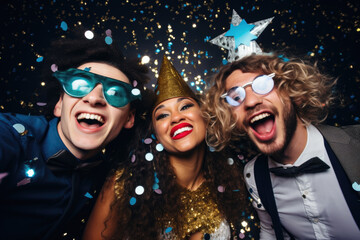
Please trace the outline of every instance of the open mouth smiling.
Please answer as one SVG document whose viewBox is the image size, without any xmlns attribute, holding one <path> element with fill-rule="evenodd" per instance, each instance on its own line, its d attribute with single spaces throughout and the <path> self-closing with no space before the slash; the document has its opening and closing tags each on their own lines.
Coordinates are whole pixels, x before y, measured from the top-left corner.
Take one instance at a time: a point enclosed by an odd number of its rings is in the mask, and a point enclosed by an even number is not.
<svg viewBox="0 0 360 240">
<path fill-rule="evenodd" d="M 77 116 L 77 120 L 79 124 L 83 127 L 90 128 L 94 128 L 101 127 L 105 122 L 104 118 L 102 116 L 95 114 L 85 113 L 81 113 Z"/>
<path fill-rule="evenodd" d="M 275 119 L 274 115 L 268 112 L 263 112 L 251 118 L 249 122 L 249 125 L 256 135 L 264 140 L 263 138 L 274 132 L 275 120 Z"/>
<path fill-rule="evenodd" d="M 174 127 L 171 131 L 170 136 L 174 139 L 179 139 L 186 136 L 187 135 L 192 132 L 193 126 L 189 124 L 185 123 L 183 123 Z"/>
<path fill-rule="evenodd" d="M 179 134 L 183 132 L 192 130 L 192 127 L 186 127 L 179 129 L 176 131 L 174 133 L 172 137 L 175 137 Z"/>
</svg>

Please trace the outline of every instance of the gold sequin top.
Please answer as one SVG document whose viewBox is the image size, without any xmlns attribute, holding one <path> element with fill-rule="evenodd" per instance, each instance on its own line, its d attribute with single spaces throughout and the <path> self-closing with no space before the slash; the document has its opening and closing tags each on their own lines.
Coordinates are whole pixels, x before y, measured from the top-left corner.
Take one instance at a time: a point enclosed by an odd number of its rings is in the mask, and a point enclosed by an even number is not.
<svg viewBox="0 0 360 240">
<path fill-rule="evenodd" d="M 204 234 L 211 234 L 215 232 L 215 230 L 219 228 L 221 223 L 225 221 L 219 210 L 215 200 L 210 193 L 210 185 L 208 182 L 204 182 L 197 190 L 193 191 L 184 188 L 180 194 L 182 206 L 174 206 L 173 211 L 165 213 L 165 215 L 158 220 L 159 228 L 161 229 L 176 228 L 176 230 L 169 233 L 172 237 L 168 239 L 188 239 L 193 233 L 201 232 Z M 173 226 L 172 223 L 175 216 L 176 215 L 182 216 L 179 226 Z M 165 239 L 167 233 L 163 233 Z"/>
<path fill-rule="evenodd" d="M 164 215 L 158 218 L 156 224 L 159 229 L 160 237 L 161 240 L 168 239 L 189 239 L 192 234 L 199 232 L 203 234 L 208 234 L 212 236 L 211 239 L 230 239 L 230 227 L 220 212 L 217 204 L 211 192 L 210 183 L 205 181 L 201 185 L 197 190 L 191 191 L 185 188 L 180 192 L 181 206 L 174 206 L 171 211 L 167 211 Z M 124 189 L 124 182 L 120 181 L 115 184 L 115 195 L 118 200 L 123 193 Z M 116 171 L 115 179 L 119 179 L 125 170 L 121 169 Z M 175 216 L 181 216 L 179 225 L 174 227 L 174 222 Z M 165 230 L 170 228 L 172 229 L 169 233 Z"/>
</svg>

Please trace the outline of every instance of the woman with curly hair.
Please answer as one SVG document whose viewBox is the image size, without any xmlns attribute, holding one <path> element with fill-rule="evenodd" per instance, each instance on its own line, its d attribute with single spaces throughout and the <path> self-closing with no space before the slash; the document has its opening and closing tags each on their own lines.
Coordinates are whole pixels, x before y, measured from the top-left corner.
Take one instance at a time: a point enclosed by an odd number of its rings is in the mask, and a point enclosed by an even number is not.
<svg viewBox="0 0 360 240">
<path fill-rule="evenodd" d="M 273 55 L 252 55 L 222 67 L 215 78 L 215 82 L 207 94 L 203 106 L 209 126 L 207 142 L 215 148 L 220 149 L 229 144 L 236 148 L 236 143 L 247 136 L 262 154 L 247 163 L 244 169 L 245 178 L 248 189 L 254 200 L 253 205 L 257 211 L 261 226 L 260 239 L 354 239 L 360 236 L 360 209 L 359 200 L 360 192 L 355 192 L 360 180 L 360 164 L 359 160 L 360 148 L 360 125 L 338 128 L 319 124 L 326 118 L 329 106 L 333 99 L 332 88 L 337 81 L 319 72 L 316 66 L 294 59 L 285 60 Z"/>
<path fill-rule="evenodd" d="M 232 159 L 224 157 L 220 152 L 211 152 L 205 142 L 206 124 L 201 114 L 200 107 L 196 97 L 166 57 L 164 57 L 157 85 L 155 89 L 155 101 L 152 113 L 152 123 L 149 128 L 148 138 L 143 139 L 133 153 L 130 161 L 119 168 L 104 187 L 89 221 L 85 232 L 84 239 L 232 239 L 245 231 L 239 227 L 247 225 L 242 222 L 246 218 L 244 212 L 246 207 L 245 190 L 242 175 L 241 166 Z"/>
</svg>

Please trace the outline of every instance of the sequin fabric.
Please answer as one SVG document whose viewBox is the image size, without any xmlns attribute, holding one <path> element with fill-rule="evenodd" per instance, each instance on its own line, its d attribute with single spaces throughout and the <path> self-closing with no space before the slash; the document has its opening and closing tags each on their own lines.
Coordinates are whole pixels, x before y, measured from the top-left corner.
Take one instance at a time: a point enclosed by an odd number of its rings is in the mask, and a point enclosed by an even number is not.
<svg viewBox="0 0 360 240">
<path fill-rule="evenodd" d="M 221 214 L 215 200 L 211 194 L 210 189 L 210 182 L 204 182 L 197 190 L 193 191 L 184 188 L 180 194 L 181 202 L 181 206 L 174 207 L 173 210 L 168 212 L 163 216 L 157 219 L 157 225 L 159 228 L 159 239 L 165 240 L 188 239 L 193 234 L 199 232 L 209 235 L 210 239 L 225 240 L 229 240 L 231 236 L 230 226 Z M 123 181 L 115 183 L 115 194 L 117 199 L 119 199 L 124 190 L 124 185 Z M 177 214 L 182 216 L 179 226 L 173 226 L 173 220 Z M 121 169 L 116 171 L 115 179 L 119 179 L 125 170 Z M 173 229 L 169 231 L 165 230 Z"/>
<path fill-rule="evenodd" d="M 227 220 L 223 220 L 218 228 L 216 228 L 214 233 L 210 234 L 209 233 L 209 238 L 205 238 L 203 235 L 203 239 L 218 240 L 229 240 L 231 239 L 230 230 L 229 224 L 225 221 Z M 174 240 L 181 239 L 172 232 L 166 234 L 164 233 L 161 234 L 159 239 L 166 240 Z"/>
<path fill-rule="evenodd" d="M 196 99 L 195 95 L 187 84 L 182 78 L 175 68 L 164 54 L 163 60 L 160 71 L 155 90 L 156 98 L 155 103 L 152 105 L 155 106 L 168 99 L 176 97 L 188 97 Z"/>
<path fill-rule="evenodd" d="M 204 182 L 197 190 L 193 191 L 186 189 L 181 192 L 181 200 L 182 206 L 175 208 L 172 212 L 168 212 L 160 219 L 158 221 L 162 229 L 172 228 L 176 227 L 178 231 L 171 231 L 167 233 L 163 232 L 160 239 L 187 239 L 193 234 L 199 232 L 210 235 L 210 239 L 230 239 L 230 228 L 228 224 L 224 219 L 219 210 L 215 200 L 210 193 L 210 187 L 208 182 Z M 175 218 L 174 214 L 183 216 L 183 217 L 179 226 L 172 226 L 173 219 Z"/>
</svg>

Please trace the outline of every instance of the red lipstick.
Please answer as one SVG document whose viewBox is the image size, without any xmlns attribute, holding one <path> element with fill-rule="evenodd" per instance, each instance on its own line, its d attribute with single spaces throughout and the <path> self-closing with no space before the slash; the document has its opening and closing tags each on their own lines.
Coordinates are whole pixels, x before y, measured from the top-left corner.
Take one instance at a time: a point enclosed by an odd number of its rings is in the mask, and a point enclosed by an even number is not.
<svg viewBox="0 0 360 240">
<path fill-rule="evenodd" d="M 175 126 L 171 129 L 170 135 L 172 139 L 176 140 L 184 137 L 191 133 L 193 129 L 193 126 L 191 124 L 187 123 L 182 123 Z"/>
</svg>

